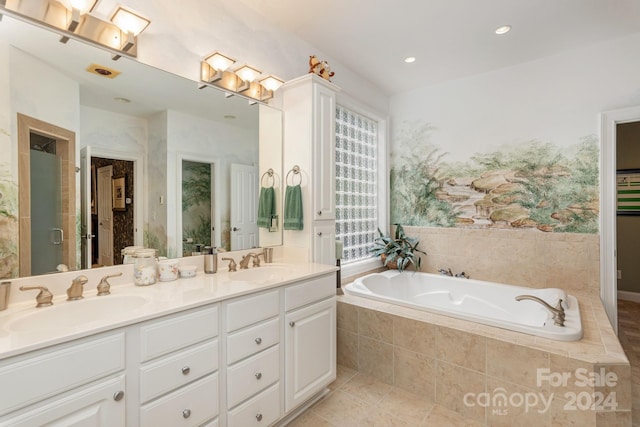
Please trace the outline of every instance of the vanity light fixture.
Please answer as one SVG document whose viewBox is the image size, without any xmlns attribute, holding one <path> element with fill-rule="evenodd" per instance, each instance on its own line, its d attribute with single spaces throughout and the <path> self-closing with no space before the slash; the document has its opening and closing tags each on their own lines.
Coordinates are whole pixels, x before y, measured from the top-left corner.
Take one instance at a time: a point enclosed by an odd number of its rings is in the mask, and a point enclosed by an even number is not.
<svg viewBox="0 0 640 427">
<path fill-rule="evenodd" d="M 240 94 L 255 102 L 260 101 L 264 102 L 272 98 L 275 92 L 284 82 L 276 77 L 271 75 L 259 79 L 261 72 L 257 69 L 248 65 L 244 65 L 232 71 L 230 69 L 237 61 L 219 52 L 215 52 L 205 57 L 201 62 L 201 79 L 200 89 L 213 85 L 225 91 L 225 97 L 229 97 L 236 94 Z"/>
<path fill-rule="evenodd" d="M 120 50 L 127 53 L 136 43 L 136 37 L 150 25 L 150 21 L 138 13 L 132 10 L 119 5 L 118 5 L 111 17 L 111 22 L 117 26 L 121 30 L 122 34 L 119 38 L 120 40 Z M 111 58 L 115 60 L 119 59 L 122 55 L 115 55 Z"/>
<path fill-rule="evenodd" d="M 67 30 L 72 33 L 76 31 L 80 23 L 81 17 L 92 11 L 98 0 L 58 0 L 58 2 L 62 4 L 68 12 L 66 18 L 65 26 Z M 68 43 L 69 37 L 67 36 L 62 36 L 59 42 Z"/>
<path fill-rule="evenodd" d="M 203 66 L 208 65 L 207 69 L 203 69 L 203 74 L 202 78 L 210 83 L 222 79 L 224 71 L 228 70 L 236 61 L 233 59 L 219 52 L 214 52 L 213 54 L 205 58 Z"/>
<path fill-rule="evenodd" d="M 137 36 L 149 25 L 150 21 L 139 14 L 119 5 L 109 22 L 96 17 L 91 14 L 97 3 L 97 0 L 32 0 L 26 1 L 10 0 L 0 0 L 0 15 L 5 14 L 21 20 L 31 21 L 41 26 L 47 27 L 62 35 L 60 42 L 66 43 L 70 38 L 82 40 L 107 49 L 115 54 L 111 57 L 115 60 L 119 58 L 124 54 L 131 57 L 137 57 Z"/>
</svg>

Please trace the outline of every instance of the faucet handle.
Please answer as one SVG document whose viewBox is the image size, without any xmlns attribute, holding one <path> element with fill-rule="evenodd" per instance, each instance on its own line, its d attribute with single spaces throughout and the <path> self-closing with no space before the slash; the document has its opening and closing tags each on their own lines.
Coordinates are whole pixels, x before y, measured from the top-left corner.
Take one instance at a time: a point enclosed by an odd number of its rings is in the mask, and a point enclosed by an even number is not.
<svg viewBox="0 0 640 427">
<path fill-rule="evenodd" d="M 36 297 L 36 301 L 37 303 L 36 308 L 39 308 L 53 305 L 52 298 L 53 300 L 53 294 L 46 287 L 40 286 L 22 286 L 19 288 L 21 291 L 34 290 L 40 290 Z"/>
<path fill-rule="evenodd" d="M 229 257 L 222 257 L 221 260 L 225 260 L 229 261 L 228 270 L 230 272 L 235 272 L 237 268 L 237 265 L 234 259 Z"/>
<path fill-rule="evenodd" d="M 102 296 L 111 294 L 110 293 L 110 286 L 112 286 L 108 283 L 108 279 L 115 277 L 118 277 L 122 275 L 122 272 L 120 272 L 115 274 L 104 276 L 97 287 L 97 296 Z"/>
<path fill-rule="evenodd" d="M 259 256 L 263 254 L 261 253 L 257 254 L 254 254 L 253 257 L 253 267 L 260 267 L 260 260 Z"/>
</svg>

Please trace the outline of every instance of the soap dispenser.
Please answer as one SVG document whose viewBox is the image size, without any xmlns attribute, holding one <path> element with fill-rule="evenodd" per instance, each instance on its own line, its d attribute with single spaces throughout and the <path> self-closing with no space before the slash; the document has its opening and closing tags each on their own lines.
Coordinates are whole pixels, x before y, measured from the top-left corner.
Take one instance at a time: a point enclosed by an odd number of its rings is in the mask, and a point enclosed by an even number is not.
<svg viewBox="0 0 640 427">
<path fill-rule="evenodd" d="M 217 254 L 216 247 L 209 246 L 205 246 L 204 251 L 204 272 L 207 274 L 213 274 L 217 272 Z"/>
</svg>

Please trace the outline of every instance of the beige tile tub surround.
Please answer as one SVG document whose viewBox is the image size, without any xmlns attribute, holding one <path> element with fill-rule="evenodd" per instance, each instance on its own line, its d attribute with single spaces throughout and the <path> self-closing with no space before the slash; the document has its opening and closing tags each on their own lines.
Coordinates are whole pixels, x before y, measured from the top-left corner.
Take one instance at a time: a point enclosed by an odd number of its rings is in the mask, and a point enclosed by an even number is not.
<svg viewBox="0 0 640 427">
<path fill-rule="evenodd" d="M 475 279 L 537 288 L 558 287 L 571 291 L 592 292 L 599 293 L 599 234 L 547 233 L 532 229 L 480 229 L 404 226 L 408 235 L 418 238 L 420 242 L 419 248 L 427 252 L 427 256 L 422 255 L 422 271 L 435 273 L 441 268 L 451 268 L 454 273 L 465 272 Z"/>
<path fill-rule="evenodd" d="M 467 420 L 474 420 L 481 425 L 496 426 L 588 426 L 631 425 L 631 370 L 627 359 L 609 323 L 597 295 L 575 292 L 578 296 L 586 336 L 578 342 L 559 342 L 394 305 L 347 295 L 338 296 L 338 364 L 389 386 L 418 396 Z M 468 393 L 487 393 L 491 396 L 502 389 L 507 394 L 538 395 L 538 402 L 528 412 L 522 407 L 512 406 L 503 414 L 490 407 L 464 405 L 464 396 Z M 572 410 L 571 395 L 581 393 L 592 400 L 599 392 L 605 396 L 615 391 L 618 406 L 615 411 Z M 587 376 L 602 369 L 607 373 L 615 374 L 617 378 L 613 387 L 576 383 L 576 369 Z M 550 373 L 571 374 L 566 382 L 556 386 L 538 378 L 538 368 Z M 383 393 L 379 385 L 377 390 L 368 393 Z"/>
</svg>

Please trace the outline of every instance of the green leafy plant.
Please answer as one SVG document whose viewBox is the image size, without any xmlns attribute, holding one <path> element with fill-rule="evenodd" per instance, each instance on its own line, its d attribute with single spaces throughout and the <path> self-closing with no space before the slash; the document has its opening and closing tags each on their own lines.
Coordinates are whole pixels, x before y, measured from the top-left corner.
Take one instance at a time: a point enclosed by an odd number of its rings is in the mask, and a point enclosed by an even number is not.
<svg viewBox="0 0 640 427">
<path fill-rule="evenodd" d="M 406 267 L 412 265 L 417 272 L 421 267 L 421 258 L 417 253 L 427 254 L 425 252 L 417 248 L 419 241 L 415 238 L 407 236 L 403 228 L 400 224 L 394 224 L 396 227 L 395 234 L 393 238 L 385 234 L 378 228 L 379 237 L 374 242 L 373 246 L 368 250 L 376 256 L 380 256 L 384 258 L 384 266 L 388 266 L 395 262 L 399 271 L 404 271 Z"/>
</svg>

